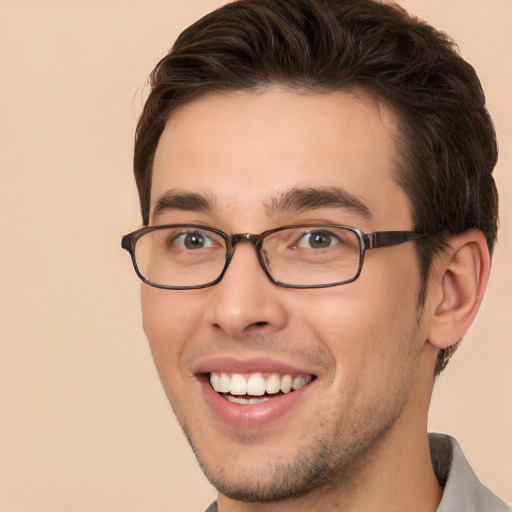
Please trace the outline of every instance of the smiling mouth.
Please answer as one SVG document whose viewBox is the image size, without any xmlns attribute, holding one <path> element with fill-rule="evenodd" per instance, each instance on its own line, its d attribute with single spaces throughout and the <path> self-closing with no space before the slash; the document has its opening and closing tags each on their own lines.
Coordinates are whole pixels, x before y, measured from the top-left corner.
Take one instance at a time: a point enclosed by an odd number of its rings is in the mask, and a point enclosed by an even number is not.
<svg viewBox="0 0 512 512">
<path fill-rule="evenodd" d="M 262 403 L 273 399 L 281 395 L 291 393 L 304 387 L 314 380 L 316 376 L 310 375 L 300 375 L 280 374 L 272 373 L 267 375 L 260 373 L 243 374 L 237 373 L 214 372 L 209 374 L 209 381 L 212 388 L 224 398 L 233 403 L 245 405 L 250 405 Z"/>
</svg>

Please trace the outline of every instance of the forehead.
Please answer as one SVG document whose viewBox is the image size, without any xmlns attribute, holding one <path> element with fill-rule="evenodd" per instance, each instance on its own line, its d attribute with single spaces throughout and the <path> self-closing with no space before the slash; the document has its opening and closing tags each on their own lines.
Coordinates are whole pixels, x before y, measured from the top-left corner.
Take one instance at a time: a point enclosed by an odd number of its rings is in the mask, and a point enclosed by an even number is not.
<svg viewBox="0 0 512 512">
<path fill-rule="evenodd" d="M 294 188 L 341 189 L 362 202 L 377 217 L 401 216 L 405 223 L 410 217 L 410 210 L 406 196 L 394 179 L 397 158 L 394 138 L 397 131 L 396 119 L 392 110 L 369 94 L 357 91 L 327 94 L 299 93 L 276 88 L 247 92 L 207 95 L 176 110 L 167 122 L 155 153 L 151 199 L 152 212 L 161 195 L 174 191 L 204 194 L 218 210 L 241 216 L 259 207 L 269 212 L 268 205 L 276 198 Z"/>
</svg>

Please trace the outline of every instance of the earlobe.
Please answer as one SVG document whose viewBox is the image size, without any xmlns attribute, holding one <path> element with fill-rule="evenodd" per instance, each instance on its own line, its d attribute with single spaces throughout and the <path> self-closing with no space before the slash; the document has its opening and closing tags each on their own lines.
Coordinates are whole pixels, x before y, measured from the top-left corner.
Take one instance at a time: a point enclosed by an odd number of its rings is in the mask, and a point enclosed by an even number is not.
<svg viewBox="0 0 512 512">
<path fill-rule="evenodd" d="M 432 313 L 427 331 L 427 339 L 435 348 L 443 349 L 452 345 L 462 338 L 469 328 L 477 313 L 485 291 L 490 271 L 490 256 L 484 235 L 481 231 L 473 229 L 447 239 L 449 246 L 448 250 L 437 257 L 429 285 L 429 295 L 435 301 L 431 306 Z"/>
</svg>

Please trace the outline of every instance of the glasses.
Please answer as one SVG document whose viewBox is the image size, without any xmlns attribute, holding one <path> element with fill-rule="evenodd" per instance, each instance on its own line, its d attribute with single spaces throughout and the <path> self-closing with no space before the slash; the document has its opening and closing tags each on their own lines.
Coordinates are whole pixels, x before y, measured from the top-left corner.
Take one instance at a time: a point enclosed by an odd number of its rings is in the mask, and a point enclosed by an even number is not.
<svg viewBox="0 0 512 512">
<path fill-rule="evenodd" d="M 221 281 L 231 261 L 237 244 L 248 243 L 254 245 L 260 265 L 271 281 L 280 286 L 291 288 L 317 288 L 337 286 L 352 282 L 359 277 L 366 251 L 371 249 L 396 245 L 432 235 L 408 231 L 387 231 L 367 233 L 351 227 L 336 225 L 302 225 L 286 226 L 266 231 L 260 234 L 235 234 L 230 236 L 218 229 L 197 225 L 175 224 L 145 227 L 126 235 L 122 239 L 122 248 L 129 252 L 136 272 L 142 281 L 157 288 L 180 290 L 206 288 L 214 285 Z"/>
</svg>

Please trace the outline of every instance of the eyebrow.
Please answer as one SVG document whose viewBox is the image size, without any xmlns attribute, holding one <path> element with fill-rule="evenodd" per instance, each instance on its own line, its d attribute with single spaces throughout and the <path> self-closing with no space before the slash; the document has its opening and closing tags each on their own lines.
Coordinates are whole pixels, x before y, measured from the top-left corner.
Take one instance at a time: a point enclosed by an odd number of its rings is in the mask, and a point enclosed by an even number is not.
<svg viewBox="0 0 512 512">
<path fill-rule="evenodd" d="M 214 208 L 213 202 L 207 195 L 190 192 L 184 192 L 177 190 L 170 190 L 159 197 L 153 209 L 153 217 L 161 213 L 177 210 L 188 211 L 211 212 Z"/>
<path fill-rule="evenodd" d="M 265 203 L 265 210 L 269 217 L 285 213 L 294 213 L 324 208 L 331 208 L 342 209 L 356 214 L 366 219 L 371 219 L 372 215 L 370 210 L 361 199 L 341 188 L 335 187 L 314 188 L 310 187 L 297 187 L 275 196 Z M 159 197 L 153 209 L 153 216 L 166 212 L 177 210 L 211 213 L 215 208 L 213 200 L 205 194 L 176 190 L 169 190 Z"/>
<path fill-rule="evenodd" d="M 324 208 L 334 208 L 346 210 L 361 216 L 366 219 L 372 219 L 372 214 L 370 210 L 361 199 L 341 188 L 337 187 L 314 188 L 306 187 L 299 187 L 283 193 L 271 199 L 266 205 L 267 213 L 270 216 L 282 213 L 305 211 Z"/>
</svg>

